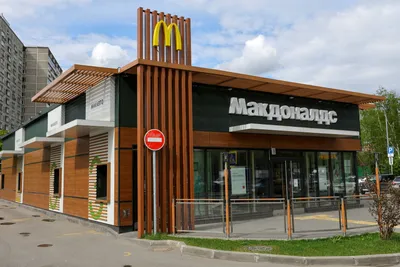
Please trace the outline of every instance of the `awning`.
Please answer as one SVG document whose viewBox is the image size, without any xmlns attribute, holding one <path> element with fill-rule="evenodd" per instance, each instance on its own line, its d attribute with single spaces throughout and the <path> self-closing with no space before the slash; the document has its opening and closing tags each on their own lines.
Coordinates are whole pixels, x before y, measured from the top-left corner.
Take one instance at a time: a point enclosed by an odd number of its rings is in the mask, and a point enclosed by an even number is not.
<svg viewBox="0 0 400 267">
<path fill-rule="evenodd" d="M 61 75 L 31 98 L 32 102 L 54 103 L 63 104 L 75 98 L 90 88 L 98 84 L 109 77 L 117 73 L 119 69 L 90 66 L 78 65 L 73 65 L 71 68 L 61 74 Z"/>
<path fill-rule="evenodd" d="M 360 133 L 357 131 L 339 130 L 329 129 L 313 128 L 303 127 L 283 126 L 279 125 L 259 124 L 251 123 L 247 124 L 229 127 L 229 132 L 236 133 L 250 133 L 273 134 L 286 135 L 309 136 L 332 137 L 359 137 Z"/>
<path fill-rule="evenodd" d="M 35 137 L 25 141 L 22 145 L 22 147 L 29 148 L 42 148 L 50 146 L 53 144 L 63 143 L 64 142 L 64 138 L 52 137 Z"/>
<path fill-rule="evenodd" d="M 287 95 L 297 97 L 306 97 L 320 100 L 335 101 L 339 102 L 357 104 L 357 105 L 373 103 L 385 100 L 385 97 L 381 96 L 325 87 L 286 81 L 250 75 L 214 69 L 210 69 L 206 68 L 154 61 L 145 59 L 138 59 L 130 63 L 120 69 L 121 73 L 137 74 L 137 66 L 142 65 L 154 66 L 164 68 L 190 71 L 192 74 L 192 79 L 194 83 L 198 83 L 242 89 L 246 90 L 259 91 Z"/>
<path fill-rule="evenodd" d="M 14 156 L 23 155 L 24 153 L 24 151 L 20 150 L 4 150 L 0 152 L 0 158 L 9 158 Z"/>
<path fill-rule="evenodd" d="M 76 138 L 94 133 L 98 134 L 106 132 L 114 127 L 115 123 L 112 121 L 99 121 L 87 120 L 77 119 L 61 126 L 53 131 L 47 132 L 47 137 L 53 137 L 72 138 Z"/>
</svg>

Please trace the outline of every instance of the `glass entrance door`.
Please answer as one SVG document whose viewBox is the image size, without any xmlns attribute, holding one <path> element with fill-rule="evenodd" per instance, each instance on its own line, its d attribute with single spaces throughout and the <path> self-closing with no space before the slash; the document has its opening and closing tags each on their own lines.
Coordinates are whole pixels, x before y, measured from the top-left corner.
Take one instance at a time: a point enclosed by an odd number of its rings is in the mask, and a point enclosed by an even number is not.
<svg viewBox="0 0 400 267">
<path fill-rule="evenodd" d="M 297 197 L 301 197 L 303 189 L 303 184 L 301 172 L 301 165 L 299 161 L 293 160 L 282 160 L 278 161 L 272 161 L 272 175 L 273 189 L 272 196 L 278 198 L 284 198 L 291 197 L 289 198 Z"/>
</svg>

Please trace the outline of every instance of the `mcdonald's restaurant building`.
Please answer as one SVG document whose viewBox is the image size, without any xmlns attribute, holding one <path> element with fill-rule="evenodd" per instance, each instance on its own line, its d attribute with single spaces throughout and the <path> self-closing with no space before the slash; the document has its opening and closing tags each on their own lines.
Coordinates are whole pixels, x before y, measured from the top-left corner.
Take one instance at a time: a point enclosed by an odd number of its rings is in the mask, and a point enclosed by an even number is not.
<svg viewBox="0 0 400 267">
<path fill-rule="evenodd" d="M 230 198 L 235 199 L 336 196 L 358 193 L 358 179 L 356 171 L 356 151 L 361 151 L 359 109 L 372 107 L 372 103 L 384 100 L 379 96 L 302 84 L 191 66 L 191 23 L 190 19 L 138 8 L 137 59 L 118 69 L 90 66 L 74 65 L 33 97 L 32 101 L 52 104 L 48 109 L 3 138 L 3 149 L 0 153 L 2 162 L 0 188 L 0 198 L 109 225 L 119 231 L 138 231 L 138 235 L 152 232 L 153 196 L 151 151 L 144 146 L 144 133 L 155 127 L 165 134 L 166 144 L 156 155 L 156 185 L 158 229 L 163 232 L 173 232 L 173 200 L 178 199 L 220 199 L 224 197 L 223 153 L 228 151 L 230 170 Z M 240 212 L 247 216 L 253 211 L 244 209 Z"/>
</svg>

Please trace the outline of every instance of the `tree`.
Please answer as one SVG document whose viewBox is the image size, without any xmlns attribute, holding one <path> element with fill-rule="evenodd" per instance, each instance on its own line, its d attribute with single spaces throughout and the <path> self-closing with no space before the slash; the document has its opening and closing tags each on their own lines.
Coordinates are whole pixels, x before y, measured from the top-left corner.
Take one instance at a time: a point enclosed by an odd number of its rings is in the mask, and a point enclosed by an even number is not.
<svg viewBox="0 0 400 267">
<path fill-rule="evenodd" d="M 1 137 L 7 134 L 7 131 L 5 130 L 0 130 L 0 137 Z M 2 149 L 2 140 L 0 140 L 0 152 Z"/>
<path fill-rule="evenodd" d="M 390 173 L 390 167 L 388 163 L 387 152 L 386 130 L 385 117 L 387 118 L 388 124 L 388 129 L 389 145 L 393 146 L 395 150 L 394 169 L 394 174 L 400 174 L 400 96 L 394 91 L 389 91 L 382 87 L 377 90 L 377 94 L 386 97 L 385 101 L 376 103 L 376 108 L 361 111 L 360 116 L 361 139 L 363 148 L 368 151 L 363 153 L 371 154 L 374 152 L 380 153 L 380 168 L 381 172 Z M 373 156 L 358 155 L 359 163 L 363 163 L 369 165 L 373 164 Z M 368 162 L 362 162 L 362 160 L 366 161 Z"/>
</svg>

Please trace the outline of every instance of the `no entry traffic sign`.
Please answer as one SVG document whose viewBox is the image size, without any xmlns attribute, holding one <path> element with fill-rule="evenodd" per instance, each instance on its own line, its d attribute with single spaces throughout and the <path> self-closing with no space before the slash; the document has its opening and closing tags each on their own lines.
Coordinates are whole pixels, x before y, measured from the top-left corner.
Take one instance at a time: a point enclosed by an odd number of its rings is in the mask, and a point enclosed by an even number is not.
<svg viewBox="0 0 400 267">
<path fill-rule="evenodd" d="M 165 142 L 165 137 L 163 133 L 160 130 L 156 129 L 152 129 L 148 131 L 147 131 L 144 137 L 144 142 L 147 148 L 153 151 L 155 151 L 159 150 L 164 146 Z"/>
</svg>

